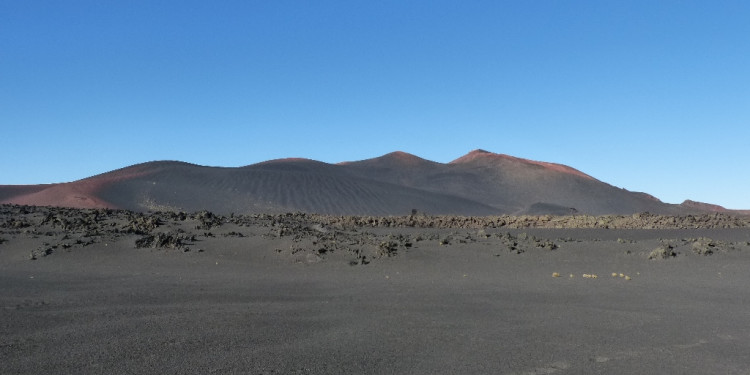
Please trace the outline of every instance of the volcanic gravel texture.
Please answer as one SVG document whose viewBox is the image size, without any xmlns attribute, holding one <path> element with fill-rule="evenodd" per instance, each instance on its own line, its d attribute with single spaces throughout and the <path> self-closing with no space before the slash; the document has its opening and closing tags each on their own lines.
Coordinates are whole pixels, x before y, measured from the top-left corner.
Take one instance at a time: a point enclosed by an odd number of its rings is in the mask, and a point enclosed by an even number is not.
<svg viewBox="0 0 750 375">
<path fill-rule="evenodd" d="M 541 374 L 591 373 L 746 374 L 750 371 L 750 315 L 746 312 L 750 302 L 750 219 L 722 214 L 667 216 L 644 214 L 621 216 L 487 216 L 477 217 L 412 215 L 393 217 L 290 214 L 218 215 L 210 212 L 139 212 L 105 209 L 74 209 L 2 205 L 0 215 L 0 373 L 120 374 L 133 373 L 305 374 L 398 373 L 450 374 L 461 373 Z"/>
</svg>

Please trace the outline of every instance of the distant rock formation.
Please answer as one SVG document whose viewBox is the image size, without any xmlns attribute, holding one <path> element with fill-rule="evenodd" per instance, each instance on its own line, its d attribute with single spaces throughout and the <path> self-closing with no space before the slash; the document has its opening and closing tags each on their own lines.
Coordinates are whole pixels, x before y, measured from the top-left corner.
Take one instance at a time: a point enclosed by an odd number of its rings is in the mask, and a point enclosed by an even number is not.
<svg viewBox="0 0 750 375">
<path fill-rule="evenodd" d="M 729 210 L 719 205 L 712 204 L 700 202 L 690 200 L 686 200 L 679 205 L 687 208 L 694 209 L 702 211 L 715 212 L 728 212 Z"/>
</svg>

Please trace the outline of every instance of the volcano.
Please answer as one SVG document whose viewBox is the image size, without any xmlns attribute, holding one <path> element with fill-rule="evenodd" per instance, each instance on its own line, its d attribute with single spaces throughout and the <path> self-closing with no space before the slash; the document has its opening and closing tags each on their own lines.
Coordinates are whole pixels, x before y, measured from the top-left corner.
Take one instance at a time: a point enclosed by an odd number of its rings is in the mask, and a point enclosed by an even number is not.
<svg viewBox="0 0 750 375">
<path fill-rule="evenodd" d="M 131 166 L 72 182 L 46 185 L 0 185 L 0 203 L 85 208 L 110 208 L 140 211 L 156 210 L 209 211 L 220 213 L 259 213 L 304 212 L 337 215 L 406 215 L 416 211 L 428 214 L 478 216 L 508 214 L 518 215 L 525 214 L 587 214 L 594 215 L 648 212 L 662 214 L 678 214 L 727 211 L 721 207 L 689 201 L 681 205 L 667 204 L 650 195 L 612 186 L 574 168 L 560 164 L 530 160 L 481 150 L 475 150 L 449 163 L 433 162 L 408 153 L 398 151 L 371 159 L 333 164 L 298 158 L 272 160 L 241 167 L 210 167 L 175 161 L 154 161 Z"/>
</svg>

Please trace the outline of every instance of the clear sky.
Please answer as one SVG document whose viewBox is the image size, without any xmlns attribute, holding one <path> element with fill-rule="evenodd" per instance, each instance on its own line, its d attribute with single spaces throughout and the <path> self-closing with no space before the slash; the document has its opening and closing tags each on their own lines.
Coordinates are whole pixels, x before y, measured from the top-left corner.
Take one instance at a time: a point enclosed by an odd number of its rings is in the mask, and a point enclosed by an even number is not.
<svg viewBox="0 0 750 375">
<path fill-rule="evenodd" d="M 567 164 L 612 185 L 651 194 L 670 204 L 690 199 L 750 210 L 750 3 L 746 1 L 591 0 L 443 1 L 325 1 L 203 1 L 113 0 L 71 1 L 0 0 L 0 184 L 31 184 L 70 181 L 149 160 L 178 160 L 212 166 L 242 166 L 274 158 L 304 157 L 332 163 L 376 157 L 397 149 L 439 162 L 448 162 L 478 148 L 520 157 Z"/>
</svg>

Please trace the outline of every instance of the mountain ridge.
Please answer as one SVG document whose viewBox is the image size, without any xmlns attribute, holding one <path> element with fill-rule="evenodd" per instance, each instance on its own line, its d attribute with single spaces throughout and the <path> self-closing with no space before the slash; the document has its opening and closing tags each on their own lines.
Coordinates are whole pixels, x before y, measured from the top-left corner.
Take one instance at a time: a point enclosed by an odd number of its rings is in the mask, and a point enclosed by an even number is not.
<svg viewBox="0 0 750 375">
<path fill-rule="evenodd" d="M 140 211 L 169 209 L 176 210 L 207 210 L 219 213 L 304 212 L 340 215 L 406 215 L 415 210 L 431 214 L 446 214 L 472 216 L 506 214 L 590 214 L 594 215 L 639 213 L 682 214 L 711 212 L 742 213 L 714 205 L 687 200 L 679 205 L 665 203 L 646 193 L 632 192 L 610 185 L 574 168 L 561 164 L 531 160 L 477 149 L 448 163 L 434 162 L 403 151 L 397 151 L 373 158 L 332 164 L 304 158 L 273 159 L 240 167 L 209 167 L 178 161 L 155 161 L 136 164 L 71 182 L 43 185 L 0 185 L 0 203 L 73 207 L 78 208 L 119 208 Z"/>
</svg>

